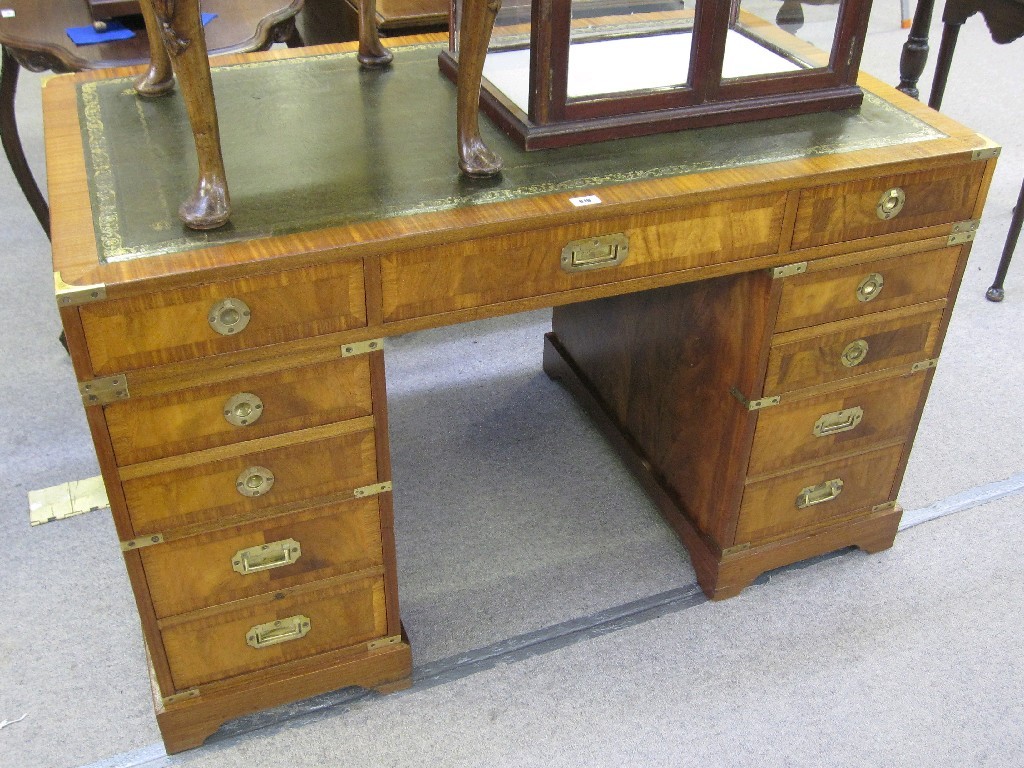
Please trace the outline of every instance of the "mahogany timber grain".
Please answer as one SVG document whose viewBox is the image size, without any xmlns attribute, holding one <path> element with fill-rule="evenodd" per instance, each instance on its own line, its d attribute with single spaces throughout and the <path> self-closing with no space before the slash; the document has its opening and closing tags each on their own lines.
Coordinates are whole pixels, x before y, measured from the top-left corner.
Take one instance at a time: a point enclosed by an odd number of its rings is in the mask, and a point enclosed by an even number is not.
<svg viewBox="0 0 1024 768">
<path fill-rule="evenodd" d="M 960 254 L 960 246 L 940 250 L 900 256 L 833 269 L 825 272 L 812 272 L 787 278 L 783 282 L 783 295 L 776 327 L 778 332 L 859 316 L 943 298 L 947 295 Z M 859 285 L 872 273 L 880 275 L 885 282 L 872 300 L 862 302 L 857 293 Z"/>
<path fill-rule="evenodd" d="M 217 531 L 139 550 L 147 576 L 156 615 L 162 618 L 339 575 L 381 566 L 383 562 L 377 496 L 319 507 L 278 518 L 225 528 Z M 234 568 L 234 557 L 238 551 L 287 539 L 297 541 L 302 551 L 296 560 L 288 565 L 240 575 Z"/>
<path fill-rule="evenodd" d="M 122 484 L 135 531 L 146 533 L 167 533 L 186 526 L 219 521 L 226 525 L 236 518 L 270 514 L 277 508 L 346 492 L 377 482 L 375 434 L 371 427 L 307 442 L 291 442 L 252 452 L 241 453 L 217 460 L 203 461 L 190 466 L 172 466 L 168 460 L 162 460 L 168 468 L 148 473 L 149 467 L 158 464 L 132 465 L 147 473 L 124 478 Z M 262 466 L 273 471 L 275 482 L 265 495 L 249 498 L 238 493 L 235 483 L 242 472 L 252 466 Z M 253 449 L 244 443 L 242 449 Z"/>
<path fill-rule="evenodd" d="M 157 396 L 131 398 L 109 404 L 104 410 L 118 464 L 129 465 L 331 423 L 369 415 L 372 411 L 369 384 L 369 363 L 365 355 L 342 358 L 339 350 L 336 359 L 328 362 L 192 387 Z M 236 426 L 225 419 L 225 404 L 232 396 L 243 392 L 255 394 L 263 401 L 259 419 L 246 426 Z"/>
<path fill-rule="evenodd" d="M 255 610 L 247 605 L 215 615 L 190 619 L 187 615 L 173 625 L 162 627 L 162 637 L 176 688 L 184 689 L 335 649 L 350 646 L 384 636 L 386 628 L 383 581 L 379 576 L 323 586 L 317 582 L 304 591 L 294 591 Z M 301 638 L 261 648 L 250 648 L 245 638 L 253 626 L 288 618 L 296 615 L 306 615 L 311 621 L 310 632 Z"/>
<path fill-rule="evenodd" d="M 824 394 L 795 400 L 783 400 L 782 404 L 759 411 L 747 474 L 752 477 L 778 472 L 786 468 L 861 452 L 876 445 L 901 439 L 910 431 L 918 402 L 923 395 L 927 376 L 919 373 L 901 375 L 863 383 L 859 381 Z M 864 417 L 854 429 L 820 437 L 814 434 L 815 423 L 824 415 L 860 406 Z"/>
<path fill-rule="evenodd" d="M 757 388 L 764 371 L 771 322 L 778 299 L 777 283 L 764 271 L 555 308 L 551 327 L 559 345 L 620 430 L 627 434 L 691 517 L 697 529 L 722 542 L 731 539 L 755 416 L 740 405 L 730 391 L 750 392 Z"/>
</svg>

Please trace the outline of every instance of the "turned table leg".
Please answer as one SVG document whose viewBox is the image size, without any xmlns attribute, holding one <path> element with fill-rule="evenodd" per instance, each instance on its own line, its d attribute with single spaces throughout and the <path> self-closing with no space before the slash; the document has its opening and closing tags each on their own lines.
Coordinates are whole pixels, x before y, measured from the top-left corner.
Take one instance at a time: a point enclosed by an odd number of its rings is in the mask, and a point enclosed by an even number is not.
<svg viewBox="0 0 1024 768">
<path fill-rule="evenodd" d="M 501 6 L 501 0 L 466 0 L 463 6 L 463 12 L 459 30 L 460 37 L 459 60 L 457 83 L 457 137 L 460 167 L 465 174 L 472 177 L 487 177 L 496 175 L 502 168 L 502 159 L 486 146 L 480 134 L 479 123 L 479 104 L 483 65 L 496 16 Z"/>
<path fill-rule="evenodd" d="M 48 204 L 40 191 L 25 157 L 17 128 L 15 110 L 15 97 L 20 66 L 12 54 L 4 47 L 0 46 L 2 50 L 2 63 L 0 63 L 0 139 L 13 172 L 24 195 L 46 235 L 50 237 L 50 218 Z"/>
<path fill-rule="evenodd" d="M 928 43 L 928 36 L 934 5 L 934 0 L 918 0 L 910 33 L 902 51 L 900 63 L 900 83 L 897 87 L 900 91 L 914 98 L 919 98 L 917 84 L 924 70 L 929 50 Z"/>
<path fill-rule="evenodd" d="M 189 228 L 203 230 L 216 228 L 226 223 L 230 215 L 230 202 L 221 149 L 218 123 L 209 64 L 199 8 L 198 0 L 152 0 L 154 11 L 186 105 L 196 145 L 199 173 L 199 178 L 194 193 L 179 206 L 179 216 Z"/>
</svg>

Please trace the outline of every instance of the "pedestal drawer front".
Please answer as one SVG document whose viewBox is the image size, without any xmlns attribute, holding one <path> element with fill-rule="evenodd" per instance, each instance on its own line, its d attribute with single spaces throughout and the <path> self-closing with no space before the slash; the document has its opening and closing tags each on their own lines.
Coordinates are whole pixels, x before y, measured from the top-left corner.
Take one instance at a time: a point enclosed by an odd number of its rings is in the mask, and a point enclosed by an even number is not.
<svg viewBox="0 0 1024 768">
<path fill-rule="evenodd" d="M 317 583 L 293 592 L 245 603 L 234 609 L 183 616 L 161 622 L 162 638 L 175 687 L 180 690 L 382 637 L 386 631 L 384 582 L 380 576 L 339 583 Z"/>
<path fill-rule="evenodd" d="M 752 257 L 770 255 L 778 250 L 786 199 L 780 195 L 717 202 L 649 216 L 653 222 L 642 226 L 627 218 L 493 237 L 389 255 L 381 258 L 385 320 L 396 321 L 539 296 Z M 614 242 L 594 240 L 614 233 L 623 236 Z M 580 245 L 575 254 L 562 252 L 572 242 Z"/>
<path fill-rule="evenodd" d="M 759 411 L 750 461 L 747 474 L 751 477 L 782 471 L 789 467 L 825 460 L 833 456 L 866 450 L 875 445 L 907 438 L 917 410 L 927 377 L 923 372 L 842 388 L 823 395 L 801 399 Z"/>
<path fill-rule="evenodd" d="M 801 192 L 794 232 L 793 248 L 797 249 L 972 219 L 986 164 L 982 162 L 969 162 L 951 167 L 874 178 L 808 189 Z"/>
<path fill-rule="evenodd" d="M 136 397 L 112 403 L 104 408 L 108 428 L 118 465 L 133 464 L 369 415 L 372 409 L 368 356 L 362 355 L 272 373 L 220 382 L 158 396 Z"/>
<path fill-rule="evenodd" d="M 83 305 L 80 311 L 94 373 L 99 376 L 304 338 L 365 326 L 366 322 L 362 261 L 349 261 L 161 292 Z"/>
<path fill-rule="evenodd" d="M 322 499 L 378 483 L 372 418 L 331 426 L 346 432 L 324 437 L 322 429 L 293 434 L 288 438 L 317 437 L 307 442 L 293 442 L 278 446 L 273 437 L 255 444 L 268 447 L 218 458 L 201 461 L 221 449 L 122 468 L 122 484 L 130 516 L 137 535 L 167 532 L 195 525 L 227 524 L 238 518 L 257 518 L 269 511 L 288 506 L 310 506 Z M 189 461 L 200 461 L 192 465 L 183 464 Z"/>
<path fill-rule="evenodd" d="M 775 332 L 781 332 L 837 320 L 867 315 L 896 308 L 944 298 L 949 292 L 961 251 L 960 246 L 868 262 L 860 265 L 837 268 L 785 278 Z"/>
<path fill-rule="evenodd" d="M 839 381 L 863 374 L 931 359 L 937 355 L 939 346 L 939 326 L 945 301 L 939 301 L 902 310 L 896 310 L 866 319 L 855 319 L 776 335 L 772 340 L 764 389 L 765 396 L 779 395 L 792 390 Z"/>
<path fill-rule="evenodd" d="M 755 543 L 826 524 L 833 520 L 859 512 L 867 512 L 874 506 L 891 500 L 895 475 L 903 450 L 900 444 L 849 458 L 822 464 L 773 478 L 755 482 L 746 486 L 740 508 L 736 544 Z"/>
<path fill-rule="evenodd" d="M 378 501 L 375 496 L 340 503 L 178 540 L 140 550 L 156 614 L 161 618 L 379 566 L 383 563 Z"/>
</svg>

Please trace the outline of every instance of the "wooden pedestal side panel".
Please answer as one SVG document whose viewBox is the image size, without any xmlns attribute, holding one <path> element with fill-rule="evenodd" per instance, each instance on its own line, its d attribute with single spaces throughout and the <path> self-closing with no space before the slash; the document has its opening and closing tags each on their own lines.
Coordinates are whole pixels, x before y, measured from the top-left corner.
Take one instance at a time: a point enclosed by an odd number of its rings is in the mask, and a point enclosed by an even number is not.
<svg viewBox="0 0 1024 768">
<path fill-rule="evenodd" d="M 838 455 L 856 453 L 884 443 L 907 438 L 914 425 L 928 378 L 924 372 L 886 378 L 865 384 L 854 384 L 822 395 L 789 401 L 759 412 L 747 475 L 751 477 L 774 473 L 799 465 L 823 461 Z"/>
<path fill-rule="evenodd" d="M 641 224 L 636 218 L 620 218 L 510 235 L 505 235 L 388 255 L 381 258 L 385 321 L 392 322 L 650 276 L 776 253 L 779 246 L 785 203 L 784 195 L 770 195 L 699 205 L 645 216 Z M 563 248 L 573 241 L 584 241 L 614 233 L 625 233 L 629 242 L 627 259 L 615 266 L 568 271 L 562 267 Z"/>
<path fill-rule="evenodd" d="M 82 306 L 80 311 L 94 374 L 100 376 L 321 335 L 364 326 L 366 322 L 362 260 L 342 262 L 93 303 Z M 213 329 L 217 324 L 225 333 Z M 234 298 L 236 303 L 223 303 Z"/>
<path fill-rule="evenodd" d="M 133 397 L 106 405 L 105 413 L 115 454 L 120 465 L 128 465 L 366 416 L 372 412 L 368 357 L 362 355 L 261 375 L 223 381 L 152 397 Z M 256 395 L 258 401 L 240 395 Z"/>
<path fill-rule="evenodd" d="M 943 300 L 863 318 L 859 318 L 780 334 L 774 337 L 764 387 L 764 394 L 772 396 L 809 387 L 837 382 L 864 374 L 932 359 L 937 356 L 941 345 L 940 326 L 945 305 Z"/>
<path fill-rule="evenodd" d="M 304 506 L 378 482 L 372 417 L 341 424 L 345 431 L 331 435 L 315 429 L 289 434 L 290 442 L 279 444 L 275 438 L 243 444 L 244 453 L 232 447 L 234 453 L 222 458 L 212 454 L 222 449 L 122 468 L 122 484 L 133 526 L 137 533 L 168 533 L 194 526 L 216 527 L 267 515 L 293 505 Z M 268 492 L 249 498 L 238 491 L 237 484 L 253 466 L 271 470 L 274 481 Z M 304 437 L 310 442 L 297 442 Z"/>
<path fill-rule="evenodd" d="M 357 580 L 322 582 L 294 591 L 268 597 L 257 604 L 250 600 L 220 612 L 203 612 L 161 621 L 162 637 L 176 689 L 181 690 L 383 637 L 386 631 L 383 579 L 377 575 Z M 281 622 L 285 633 L 296 615 L 309 619 L 306 635 L 290 634 L 291 639 L 257 648 L 251 645 L 255 627 Z M 273 629 L 266 629 L 261 636 L 271 643 Z"/>
<path fill-rule="evenodd" d="M 784 279 L 776 333 L 865 315 L 944 298 L 949 293 L 962 247 L 954 247 L 900 256 L 822 271 L 813 271 Z"/>
<path fill-rule="evenodd" d="M 255 523 L 237 526 L 140 550 L 156 614 L 161 618 L 379 566 L 383 563 L 377 496 L 326 506 Z"/>
<path fill-rule="evenodd" d="M 729 391 L 734 387 L 748 391 L 756 387 L 764 371 L 770 320 L 778 294 L 766 269 L 756 272 L 556 308 L 552 319 L 555 337 L 598 400 L 667 487 L 675 494 L 699 530 L 720 541 L 731 537 L 755 415 L 743 408 Z"/>
<path fill-rule="evenodd" d="M 958 165 L 917 172 L 874 177 L 870 179 L 807 189 L 801 192 L 792 245 L 794 249 L 849 241 L 861 238 L 968 220 L 972 218 L 982 185 L 987 164 L 982 162 L 968 162 Z M 891 190 L 900 190 L 904 196 L 903 208 L 888 218 L 881 218 L 877 210 Z"/>
<path fill-rule="evenodd" d="M 901 443 L 861 455 L 814 466 L 777 477 L 750 483 L 744 492 L 735 539 L 736 544 L 761 542 L 790 535 L 798 531 L 822 526 L 860 511 L 870 511 L 872 507 L 892 500 L 894 477 L 905 447 Z M 842 482 L 840 491 L 818 497 L 825 500 L 802 507 L 798 503 L 802 491 L 837 480 Z"/>
</svg>

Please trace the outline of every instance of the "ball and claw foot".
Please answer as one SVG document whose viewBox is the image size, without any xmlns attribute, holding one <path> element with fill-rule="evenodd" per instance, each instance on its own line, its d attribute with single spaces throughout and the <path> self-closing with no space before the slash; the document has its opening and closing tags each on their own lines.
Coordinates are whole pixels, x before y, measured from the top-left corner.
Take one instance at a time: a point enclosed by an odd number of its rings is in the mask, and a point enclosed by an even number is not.
<svg viewBox="0 0 1024 768">
<path fill-rule="evenodd" d="M 503 167 L 503 162 L 500 156 L 493 152 L 479 138 L 469 141 L 460 154 L 460 168 L 464 174 L 472 178 L 488 178 L 498 175 Z"/>
<path fill-rule="evenodd" d="M 230 203 L 226 185 L 207 184 L 201 183 L 194 194 L 182 203 L 179 209 L 179 218 L 190 228 L 196 230 L 211 230 L 224 225 L 230 217 Z"/>
<path fill-rule="evenodd" d="M 986 297 L 989 301 L 998 303 L 1004 300 L 1004 288 L 993 285 L 986 291 Z"/>
</svg>

